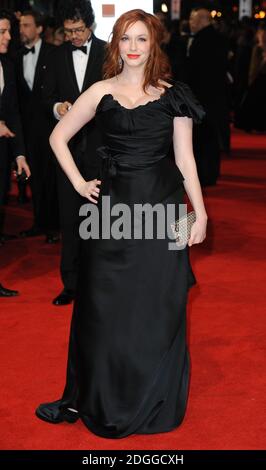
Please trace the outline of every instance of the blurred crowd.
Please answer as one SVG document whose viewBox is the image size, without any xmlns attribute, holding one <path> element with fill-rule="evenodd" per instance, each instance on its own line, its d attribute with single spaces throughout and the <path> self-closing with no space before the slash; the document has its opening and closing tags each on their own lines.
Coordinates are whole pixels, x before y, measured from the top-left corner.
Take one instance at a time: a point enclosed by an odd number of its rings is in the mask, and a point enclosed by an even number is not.
<svg viewBox="0 0 266 470">
<path fill-rule="evenodd" d="M 187 82 L 208 113 L 204 124 L 194 130 L 194 152 L 197 164 L 199 176 L 202 186 L 206 186 L 215 184 L 220 175 L 220 162 L 222 153 L 230 155 L 230 133 L 233 126 L 248 132 L 264 133 L 266 129 L 266 25 L 264 21 L 258 21 L 248 17 L 244 17 L 239 21 L 212 17 L 209 11 L 203 8 L 199 8 L 191 11 L 188 19 L 169 21 L 161 12 L 157 13 L 165 27 L 165 36 L 162 47 L 170 58 L 174 79 Z"/>
<path fill-rule="evenodd" d="M 221 17 L 210 18 L 211 25 L 224 41 L 224 46 L 227 52 L 226 61 L 226 73 L 223 77 L 227 87 L 228 104 L 232 113 L 231 120 L 236 126 L 249 132 L 254 130 L 260 132 L 265 132 L 266 128 L 265 106 L 266 42 L 266 23 L 264 19 L 259 21 L 249 17 L 244 17 L 240 20 L 230 19 L 225 20 Z M 163 46 L 170 59 L 175 78 L 179 80 L 188 81 L 186 59 L 189 55 L 189 49 L 197 31 L 193 30 L 193 11 L 188 19 L 169 21 L 162 12 L 157 14 L 165 26 L 165 38 Z M 210 44 L 206 44 L 203 53 L 206 58 L 200 57 L 198 62 L 210 61 L 207 65 L 210 69 L 214 69 L 219 58 L 218 49 Z M 203 24 L 201 29 L 205 29 L 207 24 Z"/>
</svg>

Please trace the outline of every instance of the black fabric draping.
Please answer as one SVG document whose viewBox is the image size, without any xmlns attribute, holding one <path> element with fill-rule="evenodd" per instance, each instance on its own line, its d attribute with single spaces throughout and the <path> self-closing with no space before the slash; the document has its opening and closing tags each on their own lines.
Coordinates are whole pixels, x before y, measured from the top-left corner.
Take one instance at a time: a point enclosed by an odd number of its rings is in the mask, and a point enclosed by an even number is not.
<svg viewBox="0 0 266 470">
<path fill-rule="evenodd" d="M 97 435 L 109 438 L 121 438 L 133 433 L 139 434 L 165 432 L 174 428 L 182 422 L 187 402 L 189 383 L 189 355 L 186 342 L 186 307 L 188 290 L 196 281 L 190 265 L 188 248 L 176 251 L 168 250 L 168 239 L 114 239 L 111 234 L 110 239 L 99 238 L 82 241 L 82 248 L 77 291 L 71 327 L 66 387 L 62 399 L 58 403 L 59 407 L 77 409 L 85 425 Z M 183 184 L 184 178 L 177 166 L 168 156 L 172 143 L 173 121 L 176 116 L 192 118 L 197 122 L 202 120 L 204 112 L 186 85 L 178 82 L 157 100 L 131 109 L 124 108 L 111 94 L 104 95 L 97 108 L 96 121 L 104 136 L 104 146 L 98 149 L 98 155 L 102 162 L 102 170 L 100 176 L 102 180 L 101 195 L 109 195 L 111 210 L 117 202 L 132 205 L 146 203 L 166 205 L 183 203 L 184 189 Z"/>
</svg>

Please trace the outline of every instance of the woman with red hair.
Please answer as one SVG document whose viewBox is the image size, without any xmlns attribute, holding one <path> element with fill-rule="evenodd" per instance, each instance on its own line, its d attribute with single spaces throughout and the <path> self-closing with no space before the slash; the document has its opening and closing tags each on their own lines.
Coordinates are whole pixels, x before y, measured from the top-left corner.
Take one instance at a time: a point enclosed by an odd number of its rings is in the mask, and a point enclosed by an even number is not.
<svg viewBox="0 0 266 470">
<path fill-rule="evenodd" d="M 133 434 L 146 434 L 170 431 L 180 425 L 185 413 L 189 384 L 189 355 L 186 343 L 186 307 L 188 290 L 196 282 L 189 260 L 188 246 L 202 242 L 206 235 L 207 218 L 192 149 L 192 121 L 201 122 L 204 112 L 186 85 L 180 82 L 171 85 L 169 65 L 160 48 L 163 31 L 160 22 L 156 17 L 141 10 L 132 10 L 122 15 L 114 25 L 112 38 L 108 46 L 103 81 L 94 84 L 80 97 L 52 133 L 50 142 L 58 161 L 79 194 L 90 202 L 82 215 L 97 208 L 98 216 L 89 220 L 94 226 L 101 215 L 101 234 L 87 240 L 81 223 L 82 248 L 77 295 L 75 301 L 71 328 L 66 386 L 62 398 L 57 401 L 40 405 L 36 411 L 37 417 L 51 423 L 74 422 L 81 418 L 88 429 L 100 436 L 108 438 L 120 438 Z M 155 231 L 146 238 L 140 237 L 135 229 L 144 226 L 143 215 L 134 219 L 134 234 L 128 232 L 132 225 L 132 209 L 144 205 L 154 208 L 158 206 L 166 210 L 171 204 L 178 215 L 178 205 L 182 204 L 185 190 L 197 215 L 188 244 L 181 250 L 169 249 L 170 235 L 156 236 Z M 67 144 L 83 125 L 94 118 L 101 129 L 105 145 L 97 150 L 103 168 L 98 180 L 85 181 L 75 165 Z M 130 213 L 121 235 L 121 218 L 116 219 L 109 234 L 105 229 L 107 220 L 106 199 L 114 219 L 126 207 Z M 169 155 L 174 144 L 175 162 Z M 149 225 L 154 214 L 144 222 Z"/>
</svg>

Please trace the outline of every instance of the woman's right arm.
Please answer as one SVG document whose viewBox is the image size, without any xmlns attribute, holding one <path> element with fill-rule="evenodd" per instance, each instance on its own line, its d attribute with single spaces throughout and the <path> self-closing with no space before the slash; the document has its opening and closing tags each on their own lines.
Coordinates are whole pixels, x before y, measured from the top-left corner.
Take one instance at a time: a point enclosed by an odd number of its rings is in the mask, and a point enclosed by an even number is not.
<svg viewBox="0 0 266 470">
<path fill-rule="evenodd" d="M 68 112 L 59 122 L 55 127 L 49 139 L 51 146 L 60 165 L 77 191 L 83 196 L 88 198 L 92 202 L 98 202 L 91 195 L 98 197 L 99 190 L 96 185 L 100 184 L 99 180 L 93 180 L 89 182 L 86 182 L 80 173 L 75 163 L 67 144 L 72 137 L 89 121 L 95 116 L 96 108 L 103 94 L 104 94 L 102 82 L 99 82 L 93 85 L 80 96 Z"/>
</svg>

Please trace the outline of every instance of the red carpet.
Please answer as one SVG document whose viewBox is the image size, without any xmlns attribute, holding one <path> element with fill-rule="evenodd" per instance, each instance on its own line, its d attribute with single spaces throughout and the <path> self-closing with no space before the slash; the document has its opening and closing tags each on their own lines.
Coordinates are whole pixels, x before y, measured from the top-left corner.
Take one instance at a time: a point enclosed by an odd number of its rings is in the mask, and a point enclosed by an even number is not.
<svg viewBox="0 0 266 470">
<path fill-rule="evenodd" d="M 59 398 L 64 386 L 68 336 L 71 308 L 57 308 L 51 305 L 51 300 L 61 288 L 58 270 L 59 258 L 59 246 L 47 246 L 41 236 L 30 241 L 14 240 L 0 248 L 1 280 L 6 287 L 19 289 L 21 296 L 14 299 L 0 299 L 1 317 L 1 358 L 0 449 L 174 449 L 264 449 L 266 440 L 265 399 L 266 382 L 265 373 L 266 326 L 265 309 L 265 217 L 263 217 L 265 205 L 266 145 L 265 136 L 250 136 L 237 132 L 233 136 L 233 155 L 224 159 L 222 165 L 222 177 L 216 187 L 206 188 L 204 194 L 209 218 L 208 237 L 203 245 L 191 247 L 191 258 L 198 285 L 191 289 L 188 312 L 189 338 L 192 366 L 191 386 L 187 414 L 181 427 L 174 431 L 158 435 L 132 436 L 119 440 L 111 440 L 98 437 L 89 432 L 80 421 L 73 425 L 66 424 L 52 425 L 39 421 L 34 414 L 35 407 L 41 402 Z M 30 226 L 30 207 L 20 208 L 12 201 L 8 211 L 7 232 L 17 232 Z"/>
</svg>

